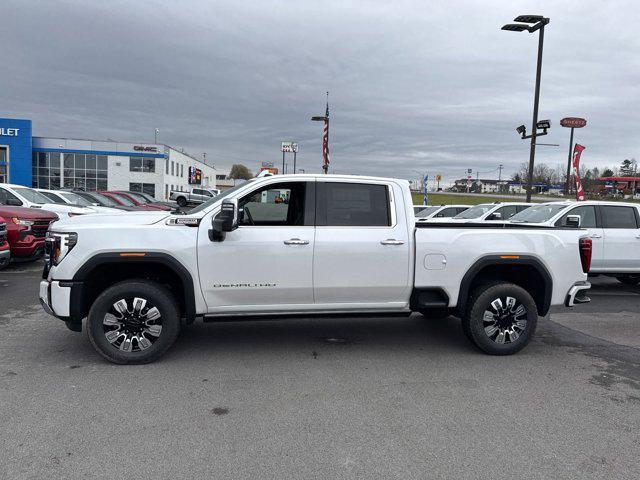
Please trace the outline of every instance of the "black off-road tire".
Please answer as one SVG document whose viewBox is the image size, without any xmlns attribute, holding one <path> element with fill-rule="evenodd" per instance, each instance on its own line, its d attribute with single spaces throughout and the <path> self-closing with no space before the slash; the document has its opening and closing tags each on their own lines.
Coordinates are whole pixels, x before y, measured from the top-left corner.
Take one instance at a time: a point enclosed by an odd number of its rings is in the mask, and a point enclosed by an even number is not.
<svg viewBox="0 0 640 480">
<path fill-rule="evenodd" d="M 530 294 L 523 288 L 514 284 L 503 282 L 495 282 L 481 285 L 475 289 L 469 299 L 468 305 L 461 320 L 463 332 L 472 343 L 485 353 L 493 355 L 511 355 L 521 350 L 528 344 L 535 332 L 537 326 L 538 314 L 536 303 Z M 508 297 L 515 298 L 517 306 L 522 305 L 526 311 L 518 318 L 526 320 L 526 326 L 518 333 L 518 337 L 512 341 L 510 333 L 503 336 L 505 343 L 500 343 L 489 335 L 485 329 L 489 324 L 483 320 L 485 311 L 492 310 L 491 303 L 498 298 L 504 300 Z M 508 343 L 504 338 L 509 338 Z"/>
<path fill-rule="evenodd" d="M 177 204 L 181 207 L 183 208 L 187 206 L 187 201 L 185 197 L 178 197 L 176 200 Z"/>
<path fill-rule="evenodd" d="M 157 283 L 142 279 L 133 279 L 118 283 L 110 287 L 97 297 L 90 309 L 86 323 L 86 330 L 89 341 L 99 354 L 111 362 L 118 364 L 143 364 L 153 362 L 162 356 L 173 344 L 179 336 L 181 324 L 179 307 L 172 293 L 165 287 Z M 152 344 L 143 350 L 126 352 L 119 349 L 107 339 L 103 322 L 108 312 L 112 310 L 114 303 L 121 299 L 131 299 L 136 297 L 146 299 L 148 305 L 153 305 L 160 312 L 161 326 L 161 331 Z"/>
</svg>

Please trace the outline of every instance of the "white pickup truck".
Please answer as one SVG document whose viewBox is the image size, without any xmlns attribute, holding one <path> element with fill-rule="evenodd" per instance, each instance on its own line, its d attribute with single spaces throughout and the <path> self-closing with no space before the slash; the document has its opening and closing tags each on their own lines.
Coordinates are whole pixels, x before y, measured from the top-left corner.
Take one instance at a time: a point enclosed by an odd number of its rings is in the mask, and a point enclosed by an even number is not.
<svg viewBox="0 0 640 480">
<path fill-rule="evenodd" d="M 55 223 L 47 238 L 48 257 L 40 287 L 40 301 L 47 312 L 65 321 L 70 330 L 81 331 L 83 318 L 89 340 L 101 355 L 114 363 L 145 363 L 158 358 L 174 343 L 182 326 L 202 317 L 205 321 L 250 319 L 258 316 L 369 315 L 408 315 L 416 311 L 428 316 L 457 315 L 468 338 L 485 353 L 501 355 L 515 353 L 530 342 L 539 317 L 547 314 L 551 305 L 572 305 L 585 299 L 577 294 L 589 288 L 587 280 L 591 241 L 583 230 L 572 228 L 535 228 L 506 224 L 416 224 L 408 182 L 403 180 L 335 175 L 283 175 L 258 178 L 236 187 L 182 215 L 155 212 L 77 217 Z"/>
<path fill-rule="evenodd" d="M 536 205 L 510 218 L 511 223 L 541 226 L 560 227 L 572 226 L 584 228 L 592 241 L 593 252 L 590 273 L 596 275 L 605 275 L 614 277 L 624 284 L 637 285 L 640 281 L 640 205 L 633 203 L 598 201 L 585 201 L 581 202 L 563 201 Z"/>
<path fill-rule="evenodd" d="M 216 189 L 203 188 L 195 187 L 190 191 L 182 191 L 172 190 L 169 196 L 169 200 L 175 201 L 180 207 L 184 207 L 188 205 L 197 205 L 209 200 L 220 193 L 220 191 Z"/>
</svg>

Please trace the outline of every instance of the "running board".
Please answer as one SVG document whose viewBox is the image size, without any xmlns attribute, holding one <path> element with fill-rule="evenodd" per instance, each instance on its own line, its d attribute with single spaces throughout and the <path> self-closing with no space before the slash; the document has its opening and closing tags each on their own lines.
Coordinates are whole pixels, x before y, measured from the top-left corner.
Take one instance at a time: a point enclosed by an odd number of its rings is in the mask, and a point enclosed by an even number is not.
<svg viewBox="0 0 640 480">
<path fill-rule="evenodd" d="M 408 310 L 401 310 L 399 311 L 374 311 L 352 312 L 283 312 L 250 313 L 252 314 L 240 313 L 207 315 L 203 317 L 203 322 L 207 323 L 220 322 L 255 321 L 262 320 L 302 319 L 323 317 L 326 318 L 372 318 L 397 317 L 406 317 L 410 316 L 412 312 Z"/>
</svg>

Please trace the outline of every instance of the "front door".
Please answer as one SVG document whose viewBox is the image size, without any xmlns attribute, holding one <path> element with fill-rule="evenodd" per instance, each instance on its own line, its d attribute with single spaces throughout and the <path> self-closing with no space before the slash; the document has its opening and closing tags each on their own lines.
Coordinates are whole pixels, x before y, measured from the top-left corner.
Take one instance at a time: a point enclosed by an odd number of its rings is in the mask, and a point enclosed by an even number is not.
<svg viewBox="0 0 640 480">
<path fill-rule="evenodd" d="M 408 288 L 411 270 L 409 249 L 410 245 L 409 231 L 405 222 L 396 220 L 405 218 L 402 190 L 383 183 L 366 183 L 318 179 L 316 186 L 316 237 L 313 264 L 314 287 L 316 307 L 337 310 L 380 308 L 397 309 L 403 306 L 409 297 Z"/>
<path fill-rule="evenodd" d="M 592 205 L 587 205 L 572 208 L 556 222 L 556 226 L 567 226 L 566 222 L 569 215 L 577 215 L 581 217 L 580 227 L 587 229 L 588 235 L 592 241 L 592 252 L 591 271 L 601 270 L 604 265 L 604 231 L 601 224 L 598 223 L 596 213 L 596 207 Z"/>
<path fill-rule="evenodd" d="M 248 193 L 239 199 L 240 218 L 238 229 L 227 233 L 223 242 L 211 242 L 208 237 L 208 230 L 211 226 L 211 215 L 206 216 L 199 228 L 198 243 L 198 265 L 202 291 L 210 313 L 254 312 L 258 313 L 281 310 L 306 309 L 313 305 L 312 266 L 314 243 L 314 181 L 279 181 L 274 181 Z"/>
</svg>

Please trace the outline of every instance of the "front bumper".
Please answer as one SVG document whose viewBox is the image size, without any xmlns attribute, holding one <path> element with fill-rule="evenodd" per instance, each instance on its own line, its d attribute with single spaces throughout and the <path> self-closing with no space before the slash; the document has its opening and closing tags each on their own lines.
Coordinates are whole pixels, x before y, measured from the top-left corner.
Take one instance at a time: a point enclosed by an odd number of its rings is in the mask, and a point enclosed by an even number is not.
<svg viewBox="0 0 640 480">
<path fill-rule="evenodd" d="M 65 282 L 41 280 L 39 290 L 39 296 L 40 302 L 46 312 L 56 317 L 66 321 L 72 320 L 71 309 L 71 304 L 72 286 Z"/>
<path fill-rule="evenodd" d="M 585 295 L 581 295 L 591 288 L 591 284 L 587 281 L 582 282 L 578 282 L 571 287 L 567 294 L 565 302 L 565 307 L 572 307 L 576 304 L 586 303 L 590 302 L 590 298 Z"/>
</svg>

